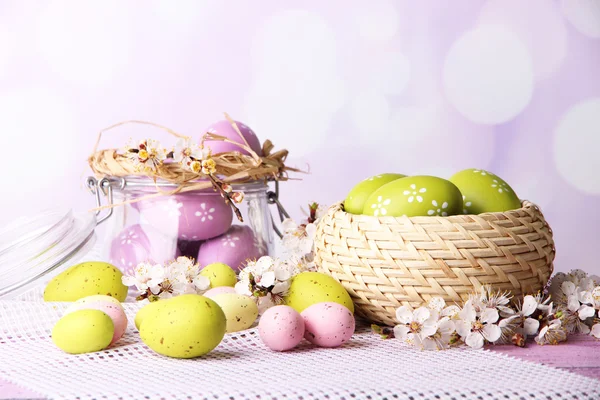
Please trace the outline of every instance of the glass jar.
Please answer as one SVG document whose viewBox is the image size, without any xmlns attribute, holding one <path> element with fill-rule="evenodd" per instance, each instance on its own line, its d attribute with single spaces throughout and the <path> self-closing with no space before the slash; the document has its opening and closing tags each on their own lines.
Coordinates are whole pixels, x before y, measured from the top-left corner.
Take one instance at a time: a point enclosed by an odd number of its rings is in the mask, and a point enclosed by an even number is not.
<svg viewBox="0 0 600 400">
<path fill-rule="evenodd" d="M 244 200 L 238 207 L 244 222 L 238 220 L 230 205 L 212 188 L 167 195 L 159 192 L 173 192 L 177 187 L 174 183 L 134 176 L 124 178 L 105 178 L 100 181 L 88 177 L 88 185 L 100 206 L 106 200 L 112 207 L 99 210 L 98 224 L 106 221 L 101 249 L 101 257 L 119 268 L 126 274 L 133 274 L 133 268 L 141 262 L 165 263 L 179 256 L 193 257 L 203 266 L 216 262 L 222 262 L 237 270 L 243 267 L 248 259 L 256 259 L 264 255 L 273 255 L 276 230 L 269 209 L 269 203 L 277 203 L 277 193 L 269 191 L 269 186 L 263 181 L 232 185 L 234 191 L 244 191 Z"/>
</svg>

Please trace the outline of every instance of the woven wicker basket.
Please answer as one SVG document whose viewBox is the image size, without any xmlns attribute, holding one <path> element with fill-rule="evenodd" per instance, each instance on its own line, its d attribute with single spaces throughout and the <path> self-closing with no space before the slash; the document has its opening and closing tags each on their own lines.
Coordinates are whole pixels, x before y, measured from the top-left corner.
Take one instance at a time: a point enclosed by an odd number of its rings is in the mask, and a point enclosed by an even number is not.
<svg viewBox="0 0 600 400">
<path fill-rule="evenodd" d="M 449 304 L 462 304 L 469 294 L 485 285 L 517 295 L 536 292 L 545 286 L 552 272 L 555 249 L 551 230 L 538 207 L 526 200 L 520 209 L 502 212 L 444 217 L 378 217 L 350 214 L 345 212 L 341 203 L 332 206 L 318 225 L 315 242 L 317 264 L 322 272 L 329 274 L 342 283 L 354 300 L 358 314 L 373 322 L 389 325 L 396 325 L 395 310 L 402 305 L 419 307 L 435 296 L 440 296 Z"/>
</svg>

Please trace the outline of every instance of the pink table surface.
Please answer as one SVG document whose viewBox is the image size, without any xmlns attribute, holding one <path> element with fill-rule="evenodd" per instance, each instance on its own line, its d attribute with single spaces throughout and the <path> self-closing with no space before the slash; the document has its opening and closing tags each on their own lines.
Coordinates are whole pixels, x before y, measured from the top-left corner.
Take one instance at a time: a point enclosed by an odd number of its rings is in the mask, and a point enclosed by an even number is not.
<svg viewBox="0 0 600 400">
<path fill-rule="evenodd" d="M 508 345 L 496 346 L 490 346 L 489 350 L 494 351 L 527 361 L 534 362 L 569 371 L 573 373 L 600 380 L 600 341 L 586 335 L 574 335 L 569 337 L 569 342 L 556 346 L 541 346 L 529 342 L 526 348 L 520 348 Z M 28 389 L 15 385 L 0 378 L 0 400 L 13 399 L 44 399 L 45 397 Z"/>
</svg>

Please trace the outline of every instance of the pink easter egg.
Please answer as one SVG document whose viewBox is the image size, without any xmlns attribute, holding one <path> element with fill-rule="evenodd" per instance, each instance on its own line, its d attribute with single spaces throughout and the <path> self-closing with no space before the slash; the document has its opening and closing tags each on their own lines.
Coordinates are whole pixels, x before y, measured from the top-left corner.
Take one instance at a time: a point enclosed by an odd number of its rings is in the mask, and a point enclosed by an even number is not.
<svg viewBox="0 0 600 400">
<path fill-rule="evenodd" d="M 304 337 L 310 342 L 321 347 L 337 347 L 348 341 L 354 332 L 355 328 L 355 320 L 353 314 L 343 305 L 333 302 L 323 302 L 314 304 L 305 309 L 301 314 L 304 320 L 306 331 Z"/>
<path fill-rule="evenodd" d="M 235 289 L 233 287 L 225 286 L 219 286 L 221 287 L 217 287 L 210 289 L 203 294 L 203 296 L 210 298 L 219 294 L 228 293 L 236 293 Z"/>
<path fill-rule="evenodd" d="M 139 201 L 140 219 L 164 234 L 168 236 L 173 236 L 183 240 L 196 241 L 212 238 L 220 235 L 227 231 L 231 225 L 233 218 L 233 212 L 231 208 L 220 195 L 211 191 L 206 193 L 187 193 Z"/>
<path fill-rule="evenodd" d="M 175 259 L 179 254 L 175 237 L 166 236 L 155 230 L 150 226 L 137 224 L 125 228 L 112 240 L 109 255 L 109 262 L 114 265 L 127 275 L 133 275 L 134 269 L 139 263 L 148 261 L 152 262 L 161 263 Z"/>
<path fill-rule="evenodd" d="M 108 315 L 112 319 L 114 326 L 114 332 L 113 337 L 109 346 L 117 342 L 123 335 L 126 331 L 128 320 L 123 308 L 120 304 L 116 304 L 112 302 L 104 301 L 94 301 L 96 302 L 84 303 L 86 302 L 78 303 L 73 303 L 67 310 L 65 314 L 71 313 L 75 311 L 86 309 L 93 309 L 101 311 Z"/>
<path fill-rule="evenodd" d="M 197 259 L 200 265 L 207 265 L 212 263 L 219 262 L 226 264 L 235 270 L 241 269 L 245 264 L 247 259 L 257 259 L 267 254 L 267 250 L 265 245 L 259 241 L 250 227 L 242 225 L 233 225 L 226 233 L 218 237 L 208 240 L 201 245 Z"/>
<path fill-rule="evenodd" d="M 224 137 L 238 143 L 245 144 L 244 141 L 235 130 L 230 122 L 226 120 L 221 120 L 208 126 L 205 132 L 213 133 Z M 236 151 L 249 156 L 249 152 L 235 144 L 216 140 L 205 140 L 204 144 L 210 148 L 213 154 Z M 261 144 L 253 130 L 243 123 L 235 121 L 238 128 L 248 143 L 249 147 L 261 157 L 263 154 Z"/>
<path fill-rule="evenodd" d="M 259 331 L 259 335 L 265 345 L 275 351 L 286 351 L 292 349 L 298 345 L 304 336 L 305 332 L 305 322 L 302 316 L 293 308 L 285 305 L 279 305 L 267 309 L 261 317 L 258 327 Z"/>
</svg>

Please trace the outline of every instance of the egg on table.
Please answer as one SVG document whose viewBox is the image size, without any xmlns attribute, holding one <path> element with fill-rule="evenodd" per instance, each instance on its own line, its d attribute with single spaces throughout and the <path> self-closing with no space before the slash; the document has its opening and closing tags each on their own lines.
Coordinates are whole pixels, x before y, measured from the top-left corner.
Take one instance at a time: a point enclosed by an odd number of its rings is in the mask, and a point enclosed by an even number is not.
<svg viewBox="0 0 600 400">
<path fill-rule="evenodd" d="M 371 194 L 364 207 L 362 214 L 381 217 L 388 216 L 396 217 L 405 216 L 411 217 L 416 216 L 445 216 L 462 214 L 463 206 L 462 194 L 458 188 L 448 180 L 431 176 L 411 176 L 395 180 L 382 186 Z"/>
<path fill-rule="evenodd" d="M 222 293 L 211 297 L 222 309 L 226 317 L 226 332 L 229 333 L 240 331 L 250 328 L 256 320 L 258 316 L 258 308 L 256 302 L 251 297 L 235 293 Z"/>
<path fill-rule="evenodd" d="M 126 331 L 128 320 L 124 310 L 121 304 L 116 304 L 112 302 L 104 300 L 95 301 L 78 301 L 74 303 L 66 310 L 65 315 L 82 310 L 97 310 L 102 312 L 109 316 L 113 322 L 114 330 L 112 339 L 109 345 L 116 343 L 123 335 Z"/>
<path fill-rule="evenodd" d="M 463 196 L 464 205 L 463 214 L 479 214 L 487 212 L 501 212 L 521 208 L 521 202 L 513 189 L 502 179 L 493 173 L 479 169 L 466 169 L 455 174 L 450 179 L 460 190 Z"/>
<path fill-rule="evenodd" d="M 205 354 L 213 350 L 222 341 L 226 327 L 226 317 L 221 307 L 211 299 L 195 294 L 187 294 L 174 297 L 145 316 L 140 325 L 140 337 L 145 344 L 159 354 L 176 358 L 194 358 Z M 164 301 L 159 299 L 158 303 Z"/>
<path fill-rule="evenodd" d="M 383 185 L 398 179 L 405 177 L 405 175 L 392 173 L 383 173 L 385 174 L 376 175 L 368 178 L 355 185 L 348 194 L 344 202 L 344 208 L 346 212 L 353 214 L 362 214 L 364 208 L 364 204 L 372 193 Z"/>
<path fill-rule="evenodd" d="M 211 133 L 225 137 L 231 141 L 245 145 L 244 140 L 235 130 L 232 125 L 228 120 L 221 120 L 208 126 L 204 132 Z M 235 121 L 235 123 L 251 149 L 261 157 L 263 154 L 260 141 L 252 129 L 242 122 Z M 213 155 L 216 154 L 235 151 L 248 155 L 249 152 L 235 144 L 223 141 L 215 140 L 205 140 L 204 145 L 209 147 Z"/>
<path fill-rule="evenodd" d="M 99 351 L 108 347 L 113 339 L 114 333 L 114 325 L 112 319 L 105 313 L 101 311 L 93 309 L 86 309 L 73 312 L 62 317 L 54 326 L 52 332 L 52 339 L 56 346 L 67 353 L 74 354 L 79 354 Z"/>
<path fill-rule="evenodd" d="M 216 262 L 207 265 L 200 270 L 200 275 L 204 276 L 209 279 L 211 288 L 215 288 L 225 286 L 233 287 L 237 282 L 237 276 L 234 270 L 226 264 L 220 262 Z"/>
<path fill-rule="evenodd" d="M 221 196 L 212 192 L 193 194 L 189 193 L 166 196 L 139 202 L 140 220 L 150 225 L 167 236 L 185 240 L 197 241 L 204 240 L 218 236 L 224 233 L 230 228 L 233 218 L 233 212 L 230 205 L 226 204 Z"/>
<path fill-rule="evenodd" d="M 226 286 L 220 286 L 218 287 L 212 288 L 203 293 L 203 296 L 210 298 L 211 298 L 217 295 L 225 293 L 237 293 L 234 287 Z"/>
<path fill-rule="evenodd" d="M 345 307 L 337 303 L 331 302 L 316 303 L 305 309 L 301 314 L 304 320 L 306 329 L 304 337 L 310 342 L 321 347 L 338 347 L 350 340 L 355 329 L 355 320 L 353 314 Z"/>
<path fill-rule="evenodd" d="M 260 242 L 250 227 L 243 225 L 233 225 L 227 232 L 220 236 L 207 240 L 201 244 L 197 258 L 200 265 L 206 265 L 217 262 L 226 264 L 236 271 L 242 268 L 248 259 L 257 259 L 267 254 L 267 249 L 265 244 Z"/>
<path fill-rule="evenodd" d="M 260 319 L 258 327 L 259 335 L 264 344 L 272 350 L 277 351 L 286 351 L 294 348 L 300 343 L 305 333 L 305 323 L 303 317 L 295 310 L 291 307 L 283 305 L 271 307 L 264 312 Z"/>
<path fill-rule="evenodd" d="M 287 293 L 284 299 L 284 303 L 299 312 L 316 303 L 327 302 L 335 302 L 344 306 L 353 313 L 354 311 L 354 306 L 353 302 L 345 288 L 336 280 L 331 276 L 318 272 L 303 272 L 293 277 Z"/>
<path fill-rule="evenodd" d="M 91 295 L 109 295 L 120 301 L 124 301 L 127 297 L 128 289 L 122 282 L 123 273 L 112 264 L 103 262 L 83 262 L 67 269 L 52 279 L 47 285 L 44 291 L 44 301 L 55 301 L 72 302 Z"/>
<path fill-rule="evenodd" d="M 142 322 L 148 318 L 154 318 L 158 310 L 164 306 L 170 299 L 162 299 L 157 301 L 153 301 L 145 305 L 140 309 L 137 312 L 135 316 L 134 323 L 137 329 L 139 330 L 141 326 Z"/>
</svg>

